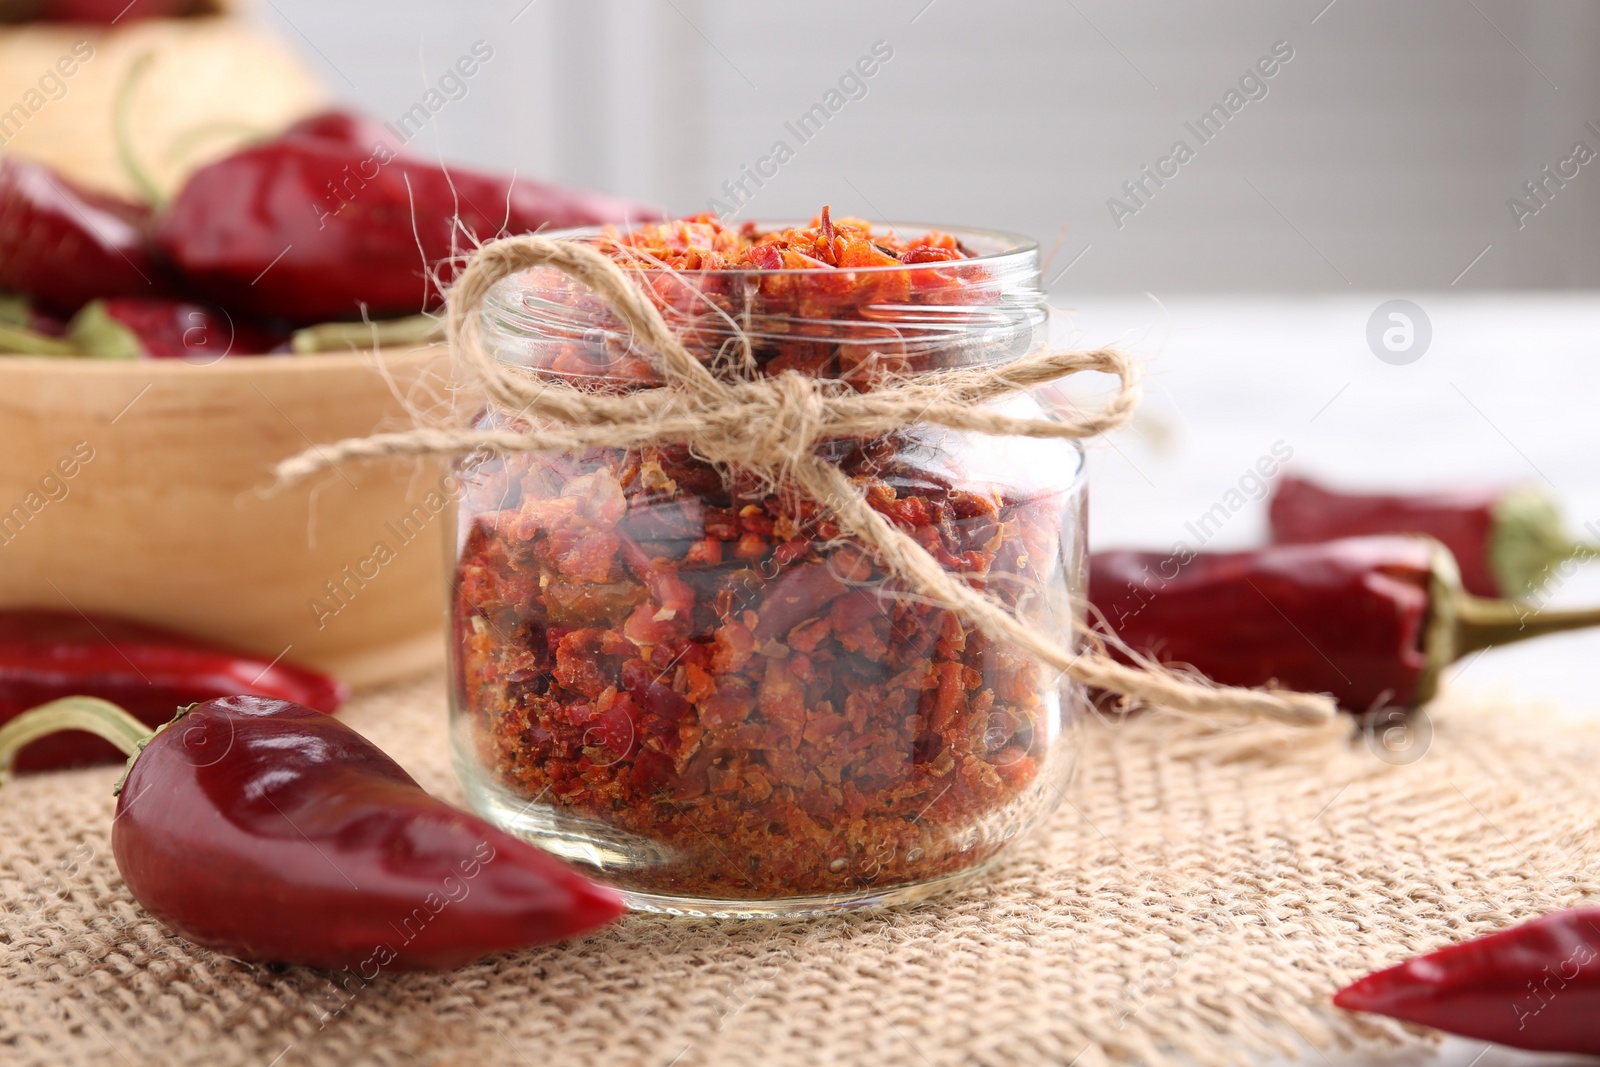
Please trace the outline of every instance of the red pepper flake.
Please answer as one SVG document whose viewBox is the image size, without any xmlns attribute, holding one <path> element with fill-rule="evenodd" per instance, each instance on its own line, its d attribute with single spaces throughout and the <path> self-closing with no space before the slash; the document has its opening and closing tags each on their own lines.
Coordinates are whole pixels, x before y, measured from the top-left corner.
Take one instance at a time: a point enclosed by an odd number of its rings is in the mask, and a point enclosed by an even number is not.
<svg viewBox="0 0 1600 1067">
<path fill-rule="evenodd" d="M 989 642 L 952 613 L 898 598 L 871 556 L 851 544 L 775 539 L 785 513 L 790 534 L 801 525 L 776 497 L 731 506 L 713 490 L 706 493 L 705 529 L 730 534 L 733 548 L 757 539 L 761 552 L 710 554 L 700 534 L 651 542 L 645 530 L 659 504 L 650 482 L 693 483 L 698 460 L 646 449 L 647 464 L 610 452 L 585 484 L 603 495 L 616 485 L 622 507 L 565 506 L 568 495 L 538 496 L 539 479 L 523 475 L 519 513 L 538 521 L 475 523 L 459 567 L 462 703 L 479 724 L 484 764 L 510 789 L 668 846 L 685 861 L 640 877 L 645 887 L 676 893 L 757 898 L 840 891 L 932 877 L 976 863 L 987 851 L 955 843 L 974 825 L 1018 802 L 1039 780 L 1037 740 L 1049 737 L 1040 673 L 1027 657 Z M 1045 545 L 1052 509 L 1003 506 L 976 492 L 953 501 L 944 491 L 872 479 L 868 493 L 904 527 L 936 531 L 941 544 L 977 559 L 974 580 L 994 574 L 998 559 L 1025 555 L 1024 534 Z M 595 564 L 598 532 L 620 548 L 608 568 Z M 543 545 L 591 546 L 553 552 Z M 568 626 L 575 613 L 593 621 Z"/>
<path fill-rule="evenodd" d="M 808 226 L 762 233 L 747 225 L 731 230 L 710 212 L 685 219 L 646 224 L 624 232 L 607 226 L 601 247 L 628 267 L 680 271 L 723 269 L 796 269 L 819 270 L 849 266 L 879 266 L 951 261 L 970 257 L 951 234 L 933 231 L 910 241 L 893 232 L 875 233 L 869 222 L 855 217 L 833 218 L 827 206 Z"/>
</svg>

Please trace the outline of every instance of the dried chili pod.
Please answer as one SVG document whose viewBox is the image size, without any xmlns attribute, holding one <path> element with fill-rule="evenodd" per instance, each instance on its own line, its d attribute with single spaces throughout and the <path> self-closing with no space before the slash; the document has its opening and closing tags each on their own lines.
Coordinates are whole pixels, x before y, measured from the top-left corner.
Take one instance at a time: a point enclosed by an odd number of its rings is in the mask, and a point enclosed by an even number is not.
<svg viewBox="0 0 1600 1067">
<path fill-rule="evenodd" d="M 281 137 L 285 139 L 304 138 L 331 142 L 370 150 L 381 144 L 398 154 L 402 149 L 402 143 L 388 127 L 358 113 L 342 109 L 329 109 L 306 117 L 294 123 L 283 131 Z"/>
<path fill-rule="evenodd" d="M 243 959 L 355 971 L 368 981 L 382 970 L 446 969 L 485 955 L 582 934 L 619 916 L 621 899 L 520 839 L 430 796 L 393 760 L 340 721 L 299 704 L 255 697 L 228 697 L 185 708 L 154 734 L 115 705 L 91 698 L 68 698 L 31 710 L 0 729 L 0 783 L 19 747 L 58 729 L 92 730 L 130 754 L 111 831 L 114 856 L 127 887 L 145 909 L 175 932 L 198 944 Z"/>
<path fill-rule="evenodd" d="M 191 284 L 215 303 L 265 317 L 281 317 L 299 325 L 370 316 L 377 318 L 418 313 L 435 307 L 462 251 L 502 234 L 656 217 L 655 209 L 621 198 L 399 156 L 385 143 L 360 147 L 331 138 L 295 135 L 251 146 L 194 172 L 169 206 L 157 230 L 158 244 Z"/>
<path fill-rule="evenodd" d="M 1380 1014 L 1461 1035 L 1526 1049 L 1600 1055 L 1600 946 L 1600 908 L 1560 911 L 1500 932 L 1428 953 L 1365 977 L 1337 992 L 1333 1002 L 1343 1009 Z"/>
<path fill-rule="evenodd" d="M 1533 593 L 1547 581 L 1551 568 L 1569 559 L 1593 556 L 1596 547 L 1576 542 L 1566 530 L 1558 505 L 1538 486 L 1463 489 L 1423 494 L 1350 493 L 1333 490 L 1306 479 L 1286 475 L 1275 486 L 1269 509 L 1272 540 L 1282 543 L 1307 543 L 1351 536 L 1412 533 L 1433 536 L 1455 555 L 1465 591 L 1476 596 L 1520 598 Z"/>
<path fill-rule="evenodd" d="M 153 18 L 185 17 L 198 14 L 214 14 L 219 10 L 214 0 L 142 0 L 136 3 L 129 0 L 9 0 L 0 6 L 0 23 L 14 23 L 34 21 L 91 23 L 107 25 Z"/>
<path fill-rule="evenodd" d="M 1332 694 L 1346 710 L 1358 712 L 1421 706 L 1435 695 L 1443 668 L 1470 652 L 1541 635 L 1600 624 L 1600 611 L 1537 611 L 1511 601 L 1476 597 L 1464 592 L 1453 557 L 1439 541 L 1422 536 L 1375 536 L 1269 547 L 1236 553 L 1110 551 L 1093 554 L 1090 567 L 1090 598 L 1114 634 L 1135 651 L 1164 662 L 1189 665 L 1223 685 L 1271 686 Z"/>
<path fill-rule="evenodd" d="M 75 316 L 69 328 L 69 339 L 83 355 L 99 358 L 174 358 L 210 361 L 229 356 L 262 355 L 288 342 L 288 330 L 277 330 L 231 314 L 222 308 L 186 301 L 155 298 L 126 297 L 91 301 Z"/>
<path fill-rule="evenodd" d="M 81 188 L 43 165 L 10 154 L 0 159 L 0 291 L 25 294 L 38 308 L 69 315 L 90 300 L 105 296 L 160 296 L 167 286 L 164 272 L 147 246 L 148 208 Z"/>
<path fill-rule="evenodd" d="M 170 719 L 173 708 L 218 697 L 244 694 L 290 700 L 331 714 L 349 695 L 345 685 L 318 671 L 229 649 L 166 629 L 111 616 L 28 609 L 0 610 L 0 725 L 35 706 L 66 696 L 91 696 L 115 702 L 152 729 Z M 20 770 L 45 770 L 107 762 L 118 758 L 116 748 L 87 732 L 57 733 L 25 748 L 15 763 Z"/>
</svg>

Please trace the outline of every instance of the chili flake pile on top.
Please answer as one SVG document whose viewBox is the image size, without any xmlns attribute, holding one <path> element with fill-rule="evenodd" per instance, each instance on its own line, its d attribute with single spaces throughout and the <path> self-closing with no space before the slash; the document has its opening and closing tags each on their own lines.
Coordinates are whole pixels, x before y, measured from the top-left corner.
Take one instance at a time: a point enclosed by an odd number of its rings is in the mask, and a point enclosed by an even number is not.
<svg viewBox="0 0 1600 1067">
<path fill-rule="evenodd" d="M 632 279 L 650 294 L 682 341 L 714 367 L 738 353 L 744 373 L 774 375 L 789 370 L 846 380 L 859 388 L 868 387 L 875 373 L 920 371 L 962 361 L 949 347 L 949 317 L 934 323 L 920 316 L 923 306 L 992 304 L 998 299 L 988 273 L 954 235 L 932 231 L 910 240 L 893 231 L 877 232 L 864 219 L 834 218 L 827 207 L 805 227 L 761 231 L 753 221 L 731 227 L 712 214 L 643 225 L 625 232 L 609 227 L 598 236 L 595 246 L 638 275 Z M 543 306 L 564 306 L 572 320 L 566 341 L 535 346 L 526 354 L 531 366 L 580 380 L 604 379 L 621 384 L 659 382 L 644 353 L 634 350 L 631 332 L 620 328 L 588 329 L 608 320 L 608 311 L 592 293 L 558 275 L 538 285 Z"/>
<path fill-rule="evenodd" d="M 823 270 L 829 268 L 856 269 L 951 261 L 972 256 L 952 235 L 933 230 L 909 242 L 893 231 L 874 235 L 870 222 L 852 216 L 833 220 L 827 206 L 806 226 L 777 231 L 759 231 L 753 221 L 729 228 L 714 214 L 706 213 L 682 219 L 642 225 L 625 233 L 609 226 L 604 232 L 600 247 L 629 267 L 698 271 L 753 269 L 768 270 Z"/>
</svg>

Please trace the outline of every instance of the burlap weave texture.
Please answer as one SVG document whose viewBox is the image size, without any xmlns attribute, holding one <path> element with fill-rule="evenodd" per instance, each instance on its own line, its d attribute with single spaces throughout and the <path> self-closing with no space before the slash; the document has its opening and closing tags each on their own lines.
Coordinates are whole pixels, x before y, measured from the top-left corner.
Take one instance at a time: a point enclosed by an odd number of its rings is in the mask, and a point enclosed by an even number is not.
<svg viewBox="0 0 1600 1067">
<path fill-rule="evenodd" d="M 1593 855 L 1600 810 L 1600 729 L 1509 705 L 1447 704 L 1434 712 L 1432 745 L 1413 763 L 1386 762 L 1345 732 L 1297 733 L 1260 726 L 1224 733 L 1154 715 L 1086 730 L 1083 771 L 1047 832 L 1017 848 L 982 886 L 912 908 L 810 921 L 707 921 L 637 916 L 581 942 L 498 957 L 447 975 L 386 975 L 339 992 L 318 972 L 240 964 L 186 944 L 143 915 L 122 886 L 109 851 L 111 768 L 21 779 L 0 796 L 0 1063 L 26 1065 L 500 1064 L 798 1064 L 1228 1063 L 1313 1045 L 1422 1040 L 1333 1010 L 1327 994 L 1354 975 L 1422 950 L 1600 895 Z M 359 696 L 344 717 L 398 758 L 429 788 L 458 800 L 445 752 L 442 684 L 438 677 Z"/>
</svg>

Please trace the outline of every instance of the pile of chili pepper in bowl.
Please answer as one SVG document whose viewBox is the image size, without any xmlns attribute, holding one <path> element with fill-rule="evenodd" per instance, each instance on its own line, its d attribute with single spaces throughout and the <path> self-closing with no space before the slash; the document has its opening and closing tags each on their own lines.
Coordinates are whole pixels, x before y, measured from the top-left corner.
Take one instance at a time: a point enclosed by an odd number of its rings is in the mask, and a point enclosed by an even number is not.
<svg viewBox="0 0 1600 1067">
<path fill-rule="evenodd" d="M 305 443 L 361 435 L 411 416 L 409 403 L 442 393 L 441 290 L 473 241 L 548 227 L 652 217 L 654 209 L 616 197 L 437 163 L 408 154 L 384 126 L 347 111 L 313 115 L 194 172 L 168 203 L 137 203 L 84 188 L 15 152 L 0 157 L 0 393 L 12 402 L 0 472 L 1 605 L 73 602 L 92 613 L 130 614 L 159 601 L 164 620 L 271 656 L 292 644 L 294 655 L 365 683 L 423 670 L 443 658 L 436 598 L 444 471 L 375 469 L 335 478 L 336 484 L 265 493 L 272 464 Z M 52 473 L 74 454 L 96 458 L 71 480 Z M 270 354 L 319 354 L 317 358 L 243 358 Z"/>
<path fill-rule="evenodd" d="M 659 217 L 654 208 L 618 197 L 435 163 L 408 155 L 384 127 L 347 112 L 334 111 L 311 117 L 194 172 L 169 203 L 137 203 L 79 187 L 44 165 L 11 154 L 0 159 L 0 354 L 101 358 L 219 358 L 223 356 L 373 347 L 372 323 L 398 320 L 385 335 L 399 342 L 432 338 L 438 326 L 424 314 L 437 308 L 462 252 L 502 234 Z M 305 329 L 327 323 L 353 323 L 353 329 Z"/>
<path fill-rule="evenodd" d="M 143 0 L 135 4 L 126 0 L 8 0 L 0 9 L 0 23 L 49 22 L 67 22 L 108 25 L 154 18 L 175 18 L 215 14 L 225 7 L 219 0 Z"/>
</svg>

